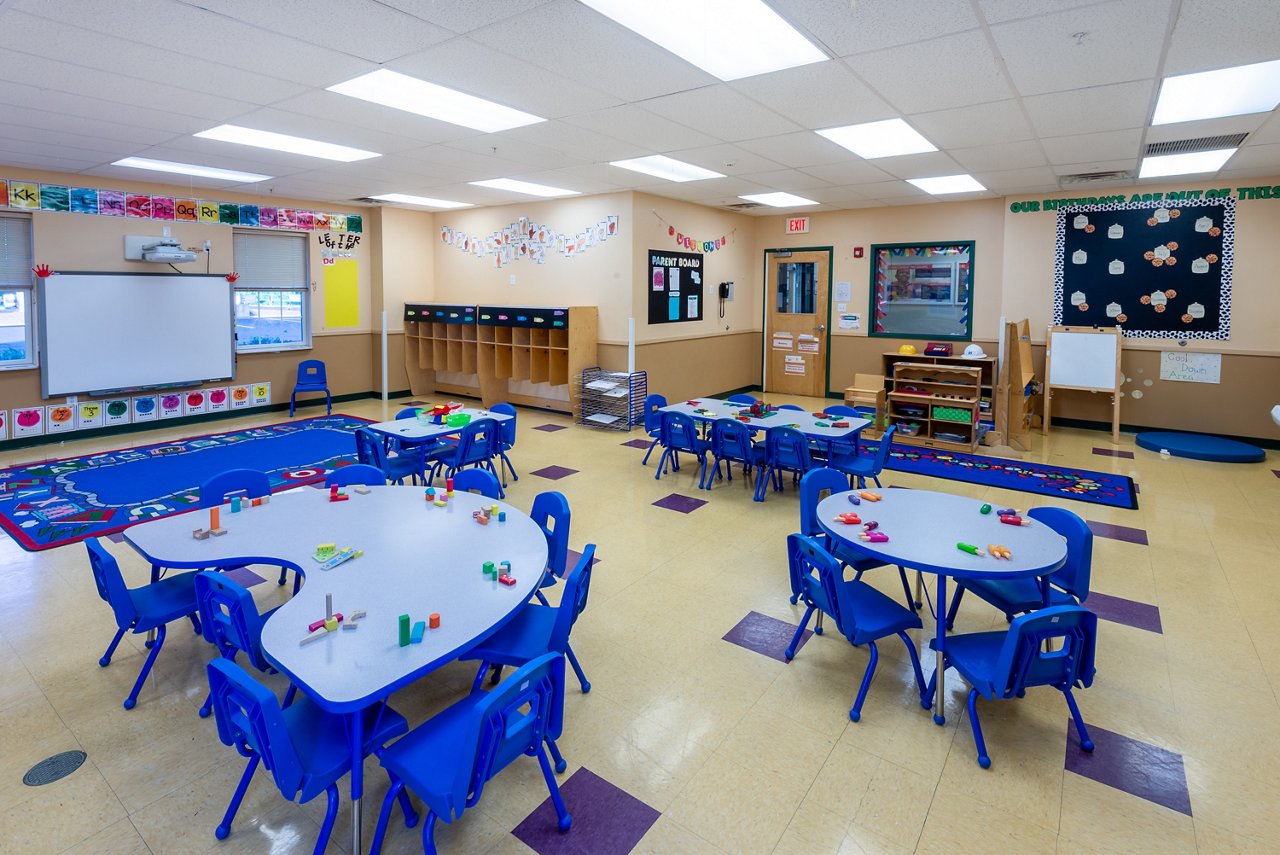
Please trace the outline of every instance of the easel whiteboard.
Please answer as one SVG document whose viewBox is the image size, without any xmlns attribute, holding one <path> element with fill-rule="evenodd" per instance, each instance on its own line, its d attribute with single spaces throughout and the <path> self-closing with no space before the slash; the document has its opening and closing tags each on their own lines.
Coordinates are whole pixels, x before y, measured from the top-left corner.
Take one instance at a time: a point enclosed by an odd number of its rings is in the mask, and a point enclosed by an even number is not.
<svg viewBox="0 0 1280 855">
<path fill-rule="evenodd" d="M 1050 327 L 1048 340 L 1049 356 L 1049 382 L 1054 387 L 1080 389 L 1092 391 L 1117 391 L 1119 383 L 1119 331 L 1114 328 L 1098 330 L 1080 330 Z"/>
</svg>

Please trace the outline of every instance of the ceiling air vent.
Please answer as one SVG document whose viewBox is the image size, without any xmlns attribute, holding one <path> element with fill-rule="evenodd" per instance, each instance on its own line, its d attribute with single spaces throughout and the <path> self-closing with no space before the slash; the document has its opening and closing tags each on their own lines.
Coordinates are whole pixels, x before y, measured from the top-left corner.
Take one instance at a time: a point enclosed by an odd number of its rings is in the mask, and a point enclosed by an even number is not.
<svg viewBox="0 0 1280 855">
<path fill-rule="evenodd" d="M 752 202 L 742 202 L 723 205 L 724 209 L 735 211 L 744 211 L 763 207 L 760 203 Z"/>
<path fill-rule="evenodd" d="M 375 206 L 385 204 L 384 202 L 368 197 L 359 197 L 348 200 L 350 202 L 355 204 L 370 205 Z"/>
<path fill-rule="evenodd" d="M 1248 135 L 1247 133 L 1236 133 L 1193 139 L 1180 140 L 1147 144 L 1145 156 L 1156 156 L 1173 155 L 1218 150 L 1239 147 Z"/>
<path fill-rule="evenodd" d="M 1134 175 L 1133 170 L 1122 170 L 1118 171 L 1106 171 L 1074 174 L 1058 176 L 1061 184 L 1085 184 L 1095 182 L 1132 179 Z"/>
</svg>

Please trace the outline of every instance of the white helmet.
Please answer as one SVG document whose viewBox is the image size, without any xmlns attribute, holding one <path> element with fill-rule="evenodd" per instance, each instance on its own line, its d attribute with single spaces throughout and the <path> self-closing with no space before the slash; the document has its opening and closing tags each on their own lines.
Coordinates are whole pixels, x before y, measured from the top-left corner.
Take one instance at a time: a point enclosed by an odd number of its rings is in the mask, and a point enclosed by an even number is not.
<svg viewBox="0 0 1280 855">
<path fill-rule="evenodd" d="M 967 346 L 962 355 L 967 358 L 986 358 L 986 355 L 981 346 L 975 343 Z"/>
</svg>

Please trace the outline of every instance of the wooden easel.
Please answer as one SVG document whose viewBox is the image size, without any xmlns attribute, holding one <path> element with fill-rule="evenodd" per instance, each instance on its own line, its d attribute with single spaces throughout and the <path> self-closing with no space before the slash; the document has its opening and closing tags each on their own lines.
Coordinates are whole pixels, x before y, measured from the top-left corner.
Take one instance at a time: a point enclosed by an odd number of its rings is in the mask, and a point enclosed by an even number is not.
<svg viewBox="0 0 1280 855">
<path fill-rule="evenodd" d="M 1051 424 L 1052 395 L 1056 389 L 1066 389 L 1093 392 L 1109 392 L 1112 397 L 1112 443 L 1119 443 L 1121 367 L 1121 331 L 1118 327 L 1104 328 L 1089 327 L 1051 326 L 1048 331 L 1047 343 L 1044 412 L 1042 433 L 1047 434 Z"/>
<path fill-rule="evenodd" d="M 997 390 L 997 411 L 996 428 L 1003 438 L 1004 446 L 1013 451 L 1030 451 L 1032 447 L 1030 421 L 1030 397 L 1026 393 L 1026 389 L 1035 379 L 1029 332 L 1029 320 L 1004 323 L 1004 336 Z"/>
</svg>

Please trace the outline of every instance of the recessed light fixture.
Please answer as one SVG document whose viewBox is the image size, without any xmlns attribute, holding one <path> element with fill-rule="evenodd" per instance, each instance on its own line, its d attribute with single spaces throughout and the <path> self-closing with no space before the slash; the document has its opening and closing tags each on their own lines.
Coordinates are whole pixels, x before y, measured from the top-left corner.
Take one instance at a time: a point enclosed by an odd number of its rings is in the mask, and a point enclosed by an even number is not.
<svg viewBox="0 0 1280 855">
<path fill-rule="evenodd" d="M 909 183 L 930 194 L 937 195 L 971 192 L 981 192 L 987 189 L 970 175 L 966 174 L 914 179 L 907 179 Z"/>
<path fill-rule="evenodd" d="M 112 163 L 112 165 L 169 173 L 179 174 L 245 183 L 269 180 L 272 176 L 205 166 L 137 157 L 127 157 Z"/>
<path fill-rule="evenodd" d="M 398 193 L 388 193 L 375 195 L 368 197 L 376 200 L 417 206 L 448 209 L 471 207 L 471 203 L 466 203 Z"/>
<path fill-rule="evenodd" d="M 1147 157 L 1142 160 L 1138 177 L 1145 178 L 1202 173 L 1217 172 L 1238 149 L 1229 148 L 1201 152 Z"/>
<path fill-rule="evenodd" d="M 505 178 L 468 182 L 472 185 L 542 197 L 560 197 L 574 195 L 579 195 L 578 191 L 570 190 L 534 183 Z"/>
<path fill-rule="evenodd" d="M 726 177 L 722 174 L 661 155 L 645 157 L 611 162 L 611 165 L 676 182 L 684 182 L 711 178 Z"/>
<path fill-rule="evenodd" d="M 832 128 L 815 131 L 820 135 L 866 159 L 936 151 L 936 147 L 900 118 Z"/>
<path fill-rule="evenodd" d="M 1280 59 L 1266 62 L 1170 77 L 1162 81 L 1152 123 L 1158 125 L 1272 111 L 1280 102 Z"/>
<path fill-rule="evenodd" d="M 343 162 L 352 162 L 380 156 L 378 153 L 321 141 L 233 125 L 225 124 L 194 134 L 195 137 L 222 141 Z"/>
<path fill-rule="evenodd" d="M 773 192 L 760 194 L 742 195 L 738 198 L 773 207 L 785 208 L 819 204 L 818 202 L 785 192 Z"/>
<path fill-rule="evenodd" d="M 651 0 L 641 3 L 630 0 L 583 0 L 584 4 L 683 59 L 724 81 L 733 80 L 827 60 L 829 56 L 812 43 L 761 0 L 719 0 L 691 3 L 686 0 Z"/>
<path fill-rule="evenodd" d="M 544 118 L 387 69 L 381 69 L 329 87 L 330 91 L 446 122 L 490 133 L 546 121 Z"/>
</svg>

